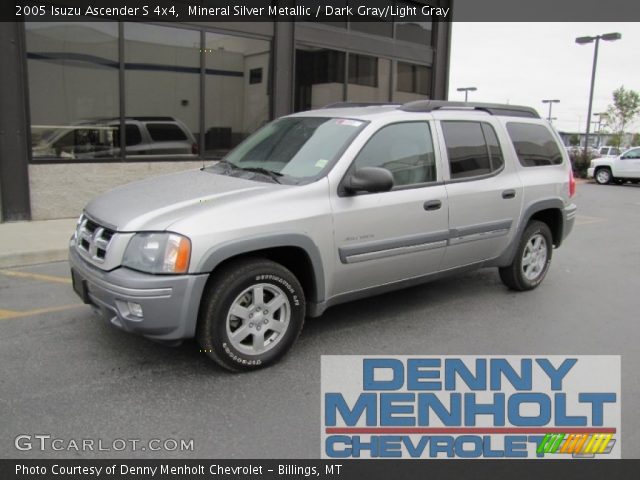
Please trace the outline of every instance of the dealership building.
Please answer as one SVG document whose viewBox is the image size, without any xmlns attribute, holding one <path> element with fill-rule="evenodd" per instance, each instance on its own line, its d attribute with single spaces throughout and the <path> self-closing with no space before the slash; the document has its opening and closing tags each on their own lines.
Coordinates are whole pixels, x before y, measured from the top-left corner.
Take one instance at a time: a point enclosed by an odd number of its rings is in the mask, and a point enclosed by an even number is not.
<svg viewBox="0 0 640 480">
<path fill-rule="evenodd" d="M 198 167 L 220 157 L 261 126 L 279 116 L 342 101 L 363 102 L 405 102 L 420 99 L 446 99 L 451 24 L 438 22 L 303 22 L 135 23 L 108 21 L 68 22 L 0 23 L 0 32 L 0 221 L 39 220 L 77 216 L 90 197 L 116 186 L 153 175 Z M 421 5 L 421 2 L 395 1 L 397 5 Z M 449 6 L 449 0 L 428 3 Z"/>
</svg>

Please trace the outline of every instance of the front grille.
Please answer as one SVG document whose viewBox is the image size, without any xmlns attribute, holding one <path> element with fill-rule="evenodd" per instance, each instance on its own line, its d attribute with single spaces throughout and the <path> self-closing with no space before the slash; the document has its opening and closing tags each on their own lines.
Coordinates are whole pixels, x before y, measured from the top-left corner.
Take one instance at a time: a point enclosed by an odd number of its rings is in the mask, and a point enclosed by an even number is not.
<svg viewBox="0 0 640 480">
<path fill-rule="evenodd" d="M 77 248 L 85 255 L 98 262 L 104 262 L 110 242 L 116 232 L 102 226 L 85 216 L 82 217 L 77 229 Z"/>
</svg>

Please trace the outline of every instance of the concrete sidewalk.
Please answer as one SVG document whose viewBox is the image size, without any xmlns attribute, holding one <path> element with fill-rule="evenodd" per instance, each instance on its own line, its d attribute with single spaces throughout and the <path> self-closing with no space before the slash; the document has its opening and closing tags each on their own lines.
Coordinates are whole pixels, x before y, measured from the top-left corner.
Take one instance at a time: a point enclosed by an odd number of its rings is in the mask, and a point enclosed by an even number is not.
<svg viewBox="0 0 640 480">
<path fill-rule="evenodd" d="M 24 266 L 56 261 L 66 260 L 69 240 L 75 228 L 77 218 L 40 221 L 33 221 L 0 223 L 0 268 Z"/>
</svg>

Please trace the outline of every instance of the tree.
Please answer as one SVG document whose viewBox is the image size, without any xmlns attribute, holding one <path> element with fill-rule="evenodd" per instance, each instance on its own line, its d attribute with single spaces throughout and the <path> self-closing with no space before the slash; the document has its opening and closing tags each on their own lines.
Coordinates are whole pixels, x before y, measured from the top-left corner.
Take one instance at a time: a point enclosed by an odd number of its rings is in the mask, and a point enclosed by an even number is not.
<svg viewBox="0 0 640 480">
<path fill-rule="evenodd" d="M 579 146 L 580 142 L 580 139 L 578 135 L 576 134 L 574 134 L 570 136 L 569 139 L 570 146 Z"/>
<path fill-rule="evenodd" d="M 640 145 L 640 133 L 634 133 L 632 137 L 631 144 L 631 146 L 636 146 Z"/>
<path fill-rule="evenodd" d="M 640 112 L 640 94 L 632 90 L 627 90 L 622 86 L 613 92 L 613 104 L 609 106 L 607 110 L 608 124 L 614 134 L 612 138 L 612 145 L 619 148 L 625 133 L 625 129 L 637 117 Z"/>
</svg>

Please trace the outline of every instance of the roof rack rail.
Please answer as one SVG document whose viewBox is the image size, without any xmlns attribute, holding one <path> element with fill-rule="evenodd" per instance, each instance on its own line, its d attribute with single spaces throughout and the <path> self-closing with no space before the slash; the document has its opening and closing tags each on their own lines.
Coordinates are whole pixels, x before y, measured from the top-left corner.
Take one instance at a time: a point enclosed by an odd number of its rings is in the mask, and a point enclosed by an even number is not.
<svg viewBox="0 0 640 480">
<path fill-rule="evenodd" d="M 459 109 L 470 109 L 484 111 L 492 115 L 512 116 L 534 118 L 541 118 L 536 110 L 530 107 L 504 104 L 479 103 L 465 102 L 430 100 L 420 100 L 403 104 L 400 108 L 400 110 L 411 112 L 431 112 L 436 110 Z"/>
<path fill-rule="evenodd" d="M 324 109 L 333 108 L 349 108 L 377 106 L 401 106 L 402 104 L 397 102 L 393 103 L 387 102 L 333 102 L 335 103 L 328 104 L 320 108 Z"/>
<path fill-rule="evenodd" d="M 126 117 L 126 119 L 129 119 L 139 121 L 175 121 L 175 118 L 170 116 L 134 116 L 130 117 Z"/>
</svg>

